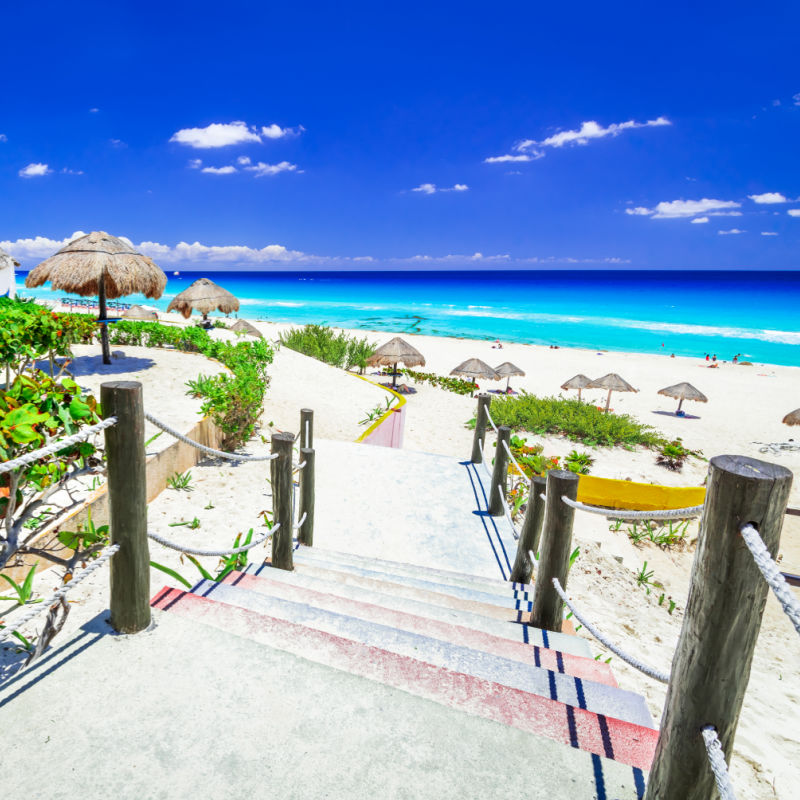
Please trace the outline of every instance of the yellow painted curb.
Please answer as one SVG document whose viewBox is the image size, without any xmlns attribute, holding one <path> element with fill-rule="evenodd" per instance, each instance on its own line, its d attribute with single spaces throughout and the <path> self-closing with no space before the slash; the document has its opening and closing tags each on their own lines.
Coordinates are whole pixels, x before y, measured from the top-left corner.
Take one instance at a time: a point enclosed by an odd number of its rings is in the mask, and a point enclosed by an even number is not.
<svg viewBox="0 0 800 800">
<path fill-rule="evenodd" d="M 704 503 L 706 491 L 705 487 L 675 487 L 605 478 L 583 474 L 579 479 L 577 500 L 586 504 L 617 509 L 638 510 L 664 510 L 697 506 Z"/>
<path fill-rule="evenodd" d="M 362 442 L 397 410 L 405 405 L 406 401 L 405 397 L 392 389 L 370 380 L 363 376 L 353 373 L 347 372 L 352 376 L 362 380 L 387 392 L 397 398 L 399 402 L 394 407 L 390 408 L 363 433 L 354 441 L 357 443 Z"/>
</svg>

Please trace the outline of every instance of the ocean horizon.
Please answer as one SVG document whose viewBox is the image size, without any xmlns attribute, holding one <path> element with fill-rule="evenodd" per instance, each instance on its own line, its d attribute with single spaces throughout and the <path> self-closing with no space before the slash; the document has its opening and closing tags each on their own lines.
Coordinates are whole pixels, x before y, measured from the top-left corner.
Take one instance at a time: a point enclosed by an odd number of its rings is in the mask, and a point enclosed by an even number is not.
<svg viewBox="0 0 800 800">
<path fill-rule="evenodd" d="M 240 317 L 299 324 L 318 323 L 339 327 L 394 333 L 412 333 L 482 339 L 496 339 L 533 344 L 702 357 L 708 354 L 721 360 L 740 359 L 779 365 L 800 366 L 800 271 L 659 271 L 613 270 L 469 271 L 291 272 L 187 270 L 179 268 L 178 276 L 170 269 L 165 294 L 156 302 L 134 294 L 123 299 L 165 310 L 171 299 L 202 274 L 235 294 L 241 303 Z M 23 295 L 54 299 L 67 295 L 44 288 L 24 289 L 24 273 L 18 273 L 18 291 Z"/>
</svg>

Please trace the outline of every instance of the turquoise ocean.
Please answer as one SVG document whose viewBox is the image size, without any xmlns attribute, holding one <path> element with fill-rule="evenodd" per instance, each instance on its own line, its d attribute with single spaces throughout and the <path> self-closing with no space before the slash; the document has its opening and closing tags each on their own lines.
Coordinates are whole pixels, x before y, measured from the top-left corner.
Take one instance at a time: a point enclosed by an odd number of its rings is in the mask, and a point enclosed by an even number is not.
<svg viewBox="0 0 800 800">
<path fill-rule="evenodd" d="M 243 303 L 238 316 L 299 324 L 318 323 L 368 330 L 491 339 L 594 349 L 660 353 L 702 357 L 707 353 L 727 361 L 737 354 L 746 360 L 800 367 L 800 272 L 647 271 L 333 272 L 214 271 L 182 272 L 177 276 L 170 271 L 165 295 L 157 302 L 134 296 L 124 299 L 165 309 L 171 298 L 200 276 L 207 277 L 229 290 Z M 51 298 L 62 296 L 43 287 L 38 290 L 20 290 L 25 294 Z"/>
</svg>

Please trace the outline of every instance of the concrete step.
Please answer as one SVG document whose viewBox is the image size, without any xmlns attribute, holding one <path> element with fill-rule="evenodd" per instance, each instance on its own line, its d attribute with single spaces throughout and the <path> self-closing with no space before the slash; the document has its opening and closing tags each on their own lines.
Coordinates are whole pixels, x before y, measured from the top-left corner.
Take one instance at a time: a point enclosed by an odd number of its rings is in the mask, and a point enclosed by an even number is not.
<svg viewBox="0 0 800 800">
<path fill-rule="evenodd" d="M 562 653 L 591 659 L 590 647 L 586 640 L 572 635 L 548 632 L 517 621 L 516 617 L 511 621 L 462 609 L 463 603 L 455 602 L 455 607 L 437 604 L 440 597 L 450 604 L 451 598 L 423 592 L 416 592 L 426 599 L 418 599 L 393 591 L 391 586 L 377 581 L 367 581 L 368 586 L 357 585 L 358 579 L 343 580 L 340 574 L 321 571 L 314 575 L 304 571 L 303 565 L 297 564 L 293 572 L 275 569 L 268 565 L 249 565 L 244 572 L 264 577 L 271 582 L 291 585 L 407 613 L 448 624 L 461 626 L 543 650 L 554 649 Z"/>
<path fill-rule="evenodd" d="M 616 687 L 617 683 L 609 666 L 602 662 L 524 643 L 521 639 L 516 641 L 459 624 L 454 624 L 453 620 L 441 621 L 376 604 L 368 592 L 366 601 L 356 600 L 297 584 L 289 580 L 272 579 L 279 573 L 291 578 L 294 574 L 281 570 L 264 570 L 258 575 L 242 572 L 235 572 L 226 577 L 225 582 L 259 593 L 307 604 L 313 607 L 388 626 L 489 653 L 529 665 Z"/>
<path fill-rule="evenodd" d="M 296 655 L 401 689 L 409 693 L 546 738 L 600 757 L 643 770 L 649 769 L 657 741 L 657 730 L 601 715 L 484 679 L 429 664 L 414 658 L 404 656 L 243 608 L 217 602 L 207 597 L 166 588 L 152 601 L 155 608 L 189 617 L 195 620 Z M 634 787 L 643 785 L 643 776 L 634 777 Z M 516 755 L 523 760 L 531 754 L 527 752 Z"/>
<path fill-rule="evenodd" d="M 370 621 L 269 595 L 259 594 L 236 585 L 204 581 L 193 589 L 194 594 L 220 602 L 253 611 L 273 619 L 286 621 L 388 652 L 534 694 L 612 718 L 652 728 L 653 722 L 642 696 L 616 688 L 501 657 L 493 654 Z"/>
<path fill-rule="evenodd" d="M 394 574 L 356 564 L 323 559 L 315 555 L 309 555 L 306 548 L 295 550 L 296 561 L 300 564 L 322 567 L 333 571 L 355 575 L 445 594 L 463 600 L 528 612 L 532 610 L 533 593 L 528 597 L 528 591 L 515 592 L 510 584 L 506 584 L 505 590 L 498 591 L 493 588 L 485 590 L 439 582 L 435 580 L 403 574 Z"/>
<path fill-rule="evenodd" d="M 394 594 L 400 596 L 450 608 L 464 610 L 509 622 L 524 622 L 530 615 L 530 603 L 523 601 L 515 601 L 519 608 L 512 606 L 502 606 L 473 599 L 455 596 L 448 591 L 448 587 L 433 585 L 426 587 L 416 586 L 401 582 L 394 581 L 379 573 L 369 575 L 359 574 L 351 570 L 340 569 L 333 565 L 324 565 L 303 561 L 299 561 L 294 564 L 296 572 L 314 577 L 319 577 L 341 582 L 345 584 Z"/>
<path fill-rule="evenodd" d="M 460 586 L 490 593 L 496 593 L 507 597 L 510 592 L 517 591 L 522 599 L 532 599 L 534 586 L 521 583 L 513 583 L 499 579 L 495 579 L 448 570 L 436 569 L 415 564 L 383 560 L 339 551 L 328 550 L 317 547 L 307 547 L 299 544 L 294 553 L 295 558 L 301 560 L 312 560 L 316 562 L 336 563 L 356 566 L 390 575 L 402 575 L 429 580 L 442 585 Z M 522 593 L 528 593 L 530 597 L 522 597 Z"/>
<path fill-rule="evenodd" d="M 638 770 L 402 690 L 309 661 L 224 630 L 171 613 L 154 612 L 155 628 L 133 636 L 113 636 L 103 614 L 72 634 L 62 634 L 38 661 L 0 686 L 3 725 L 15 733 L 4 742 L 4 759 L 3 796 L 13 798 L 141 800 L 147 798 L 245 797 L 254 800 L 361 800 L 435 797 L 439 800 L 497 797 L 501 785 L 503 794 L 540 800 L 595 800 L 600 797 L 634 800 L 640 796 L 645 776 Z M 110 676 L 93 684 L 91 701 L 76 705 L 75 687 L 85 683 L 87 674 Z M 91 768 L 77 768 L 76 753 L 97 753 L 102 741 L 102 756 L 92 759 Z"/>
</svg>

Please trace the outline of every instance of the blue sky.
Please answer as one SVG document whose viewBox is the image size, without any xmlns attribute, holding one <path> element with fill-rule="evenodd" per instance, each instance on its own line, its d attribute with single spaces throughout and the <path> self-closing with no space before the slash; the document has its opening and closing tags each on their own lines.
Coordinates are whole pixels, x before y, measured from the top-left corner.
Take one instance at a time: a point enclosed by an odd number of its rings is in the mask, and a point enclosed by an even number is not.
<svg viewBox="0 0 800 800">
<path fill-rule="evenodd" d="M 224 4 L 138 2 L 5 4 L 0 122 L 0 245 L 30 267 L 78 232 L 99 229 L 127 237 L 164 267 L 333 268 L 800 268 L 800 71 L 797 56 L 800 5 L 791 2 L 514 4 L 506 3 L 246 3 L 230 0 Z"/>
</svg>

